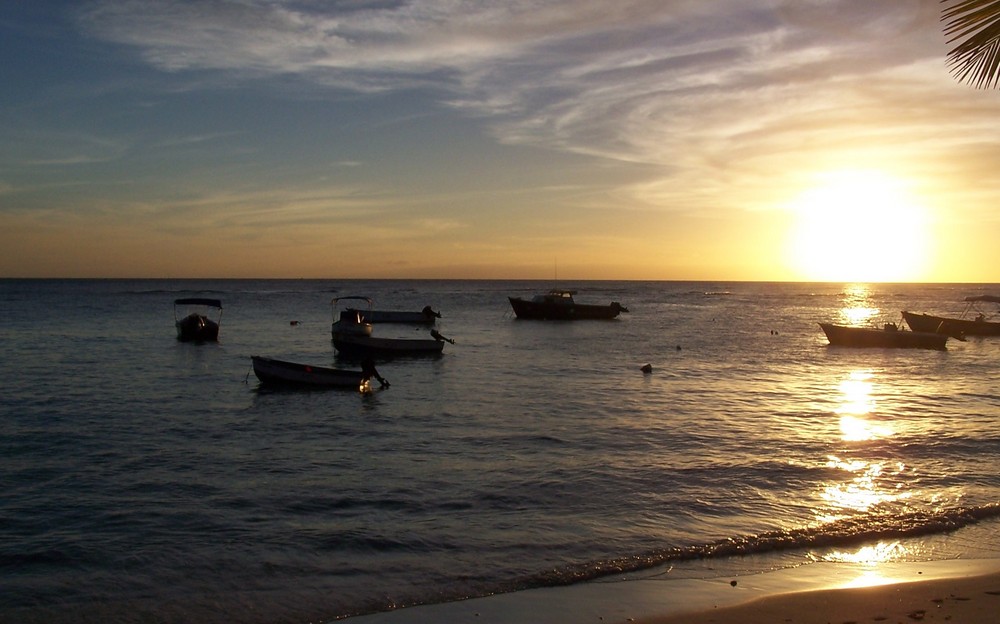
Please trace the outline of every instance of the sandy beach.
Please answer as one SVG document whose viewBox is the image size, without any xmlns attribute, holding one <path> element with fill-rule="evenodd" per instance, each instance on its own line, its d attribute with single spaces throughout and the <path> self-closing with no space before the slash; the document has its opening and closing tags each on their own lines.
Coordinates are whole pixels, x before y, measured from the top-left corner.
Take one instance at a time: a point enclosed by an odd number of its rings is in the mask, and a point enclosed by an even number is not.
<svg viewBox="0 0 1000 624">
<path fill-rule="evenodd" d="M 912 622 L 947 622 L 955 624 L 995 622 L 1000 616 L 1000 572 L 983 576 L 948 578 L 857 588 L 799 592 L 772 596 L 733 606 L 638 620 L 642 624 L 716 624 L 734 622 L 746 624 L 782 623 L 793 624 L 855 624 L 865 622 L 907 623 Z"/>
<path fill-rule="evenodd" d="M 477 624 L 720 624 L 738 621 L 745 624 L 859 624 L 865 622 L 908 624 L 916 622 L 978 623 L 996 621 L 1000 610 L 1000 559 L 979 559 L 875 564 L 871 565 L 819 563 L 730 578 L 696 579 L 672 579 L 668 576 L 596 582 L 566 587 L 531 590 L 438 605 L 421 606 L 349 619 L 356 624 L 426 624 L 444 622 L 473 622 Z"/>
</svg>

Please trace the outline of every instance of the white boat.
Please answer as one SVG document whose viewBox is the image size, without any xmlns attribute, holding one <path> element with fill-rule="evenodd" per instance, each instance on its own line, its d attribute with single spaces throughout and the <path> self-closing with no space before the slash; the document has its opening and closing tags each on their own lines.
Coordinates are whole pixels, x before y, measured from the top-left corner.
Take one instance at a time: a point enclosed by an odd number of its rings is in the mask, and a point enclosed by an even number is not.
<svg viewBox="0 0 1000 624">
<path fill-rule="evenodd" d="M 359 296 L 347 296 L 335 298 L 330 302 L 333 314 L 333 321 L 331 329 L 333 335 L 346 335 L 371 336 L 373 329 L 370 319 L 373 302 L 371 298 Z M 365 304 L 363 308 L 358 306 Z"/>
<path fill-rule="evenodd" d="M 434 355 L 442 353 L 445 342 L 454 342 L 434 330 L 430 330 L 428 338 L 397 338 L 372 336 L 372 323 L 366 319 L 366 313 L 370 319 L 373 303 L 372 298 L 360 296 L 347 296 L 334 299 L 331 304 L 334 311 L 334 320 L 331 326 L 331 333 L 334 346 L 337 351 L 345 356 L 366 358 L 423 355 Z M 366 307 L 362 310 L 349 304 L 364 303 Z"/>
</svg>

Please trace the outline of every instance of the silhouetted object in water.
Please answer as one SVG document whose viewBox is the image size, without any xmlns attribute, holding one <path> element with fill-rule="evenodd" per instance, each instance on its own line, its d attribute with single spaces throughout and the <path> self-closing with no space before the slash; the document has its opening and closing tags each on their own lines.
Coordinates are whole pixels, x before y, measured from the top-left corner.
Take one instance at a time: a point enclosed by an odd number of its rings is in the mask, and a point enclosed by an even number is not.
<svg viewBox="0 0 1000 624">
<path fill-rule="evenodd" d="M 647 374 L 651 373 L 653 369 L 651 365 L 651 364 L 648 363 L 641 367 L 642 372 L 646 374 Z"/>
<path fill-rule="evenodd" d="M 367 358 L 361 361 L 363 380 L 367 381 L 374 377 L 380 384 L 380 387 L 385 388 L 390 386 L 390 383 L 380 375 L 376 368 L 374 361 L 369 358 Z"/>
<path fill-rule="evenodd" d="M 260 356 L 252 356 L 253 372 L 263 384 L 274 387 L 286 387 L 320 389 L 340 388 L 357 390 L 363 393 L 371 392 L 369 380 L 363 371 L 330 368 L 279 360 Z"/>
<path fill-rule="evenodd" d="M 174 301 L 174 317 L 178 340 L 184 342 L 217 342 L 221 322 L 222 308 L 221 301 L 217 299 L 197 298 L 182 298 Z M 214 310 L 216 314 L 216 319 L 209 318 L 209 310 Z M 181 318 L 178 314 L 183 314 L 189 312 Z"/>
<path fill-rule="evenodd" d="M 436 330 L 431 330 L 430 333 L 435 340 L 447 342 L 451 344 L 455 344 L 455 341 L 446 337 L 441 334 Z"/>
<path fill-rule="evenodd" d="M 622 312 L 630 312 L 626 307 L 617 302 L 613 302 L 609 305 L 577 304 L 572 297 L 577 291 L 553 289 L 547 293 L 534 296 L 531 300 L 512 297 L 508 297 L 517 319 L 550 320 L 608 320 L 616 318 Z"/>
</svg>

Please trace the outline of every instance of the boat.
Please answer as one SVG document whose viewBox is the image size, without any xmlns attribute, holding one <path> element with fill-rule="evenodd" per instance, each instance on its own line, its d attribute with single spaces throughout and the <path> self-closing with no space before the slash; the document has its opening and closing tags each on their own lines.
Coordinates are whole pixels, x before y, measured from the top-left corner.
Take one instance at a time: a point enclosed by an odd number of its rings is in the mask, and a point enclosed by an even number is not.
<svg viewBox="0 0 1000 624">
<path fill-rule="evenodd" d="M 433 325 L 441 316 L 440 312 L 435 311 L 429 304 L 419 311 L 369 310 L 371 311 L 360 311 L 362 321 L 373 323 L 413 324 L 422 325 Z"/>
<path fill-rule="evenodd" d="M 334 331 L 332 339 L 335 349 L 341 354 L 352 357 L 383 357 L 437 355 L 442 354 L 445 341 L 454 342 L 442 337 L 438 338 L 433 335 L 438 333 L 433 331 L 430 338 L 389 338 L 351 334 L 338 334 Z"/>
<path fill-rule="evenodd" d="M 575 302 L 574 296 L 578 292 L 571 290 L 552 289 L 547 293 L 536 295 L 530 300 L 517 297 L 508 297 L 517 319 L 548 320 L 609 320 L 618 317 L 620 313 L 630 311 L 618 302 L 612 302 L 608 305 L 580 304 Z"/>
<path fill-rule="evenodd" d="M 949 336 L 945 334 L 901 330 L 895 323 L 887 323 L 881 328 L 854 327 L 837 325 L 828 323 L 819 323 L 832 346 L 837 346 L 867 348 L 915 348 L 944 350 Z"/>
<path fill-rule="evenodd" d="M 222 313 L 222 304 L 220 300 L 207 298 L 179 298 L 174 301 L 174 317 L 178 340 L 184 342 L 213 342 L 218 340 Z"/>
<path fill-rule="evenodd" d="M 987 315 L 978 307 L 983 303 L 993 303 L 1000 304 L 1000 296 L 986 295 L 977 295 L 964 298 L 966 305 L 965 309 L 958 318 L 946 317 L 903 311 L 902 316 L 911 330 L 946 334 L 953 337 L 976 336 L 1000 336 L 1000 322 L 987 320 Z M 977 315 L 971 317 L 973 310 Z M 996 312 L 990 316 L 997 316 Z"/>
<path fill-rule="evenodd" d="M 368 394 L 371 390 L 370 374 L 366 374 L 364 370 L 352 370 L 324 367 L 285 361 L 267 357 L 251 355 L 253 371 L 262 384 L 273 386 L 285 386 L 305 388 L 329 388 L 352 389 Z"/>
<path fill-rule="evenodd" d="M 373 303 L 371 298 L 360 296 L 346 296 L 332 299 L 331 304 L 333 315 L 332 334 L 371 336 L 373 329 L 370 319 Z M 366 304 L 365 308 L 356 307 L 362 303 Z"/>
<path fill-rule="evenodd" d="M 371 317 L 373 302 L 372 298 L 360 296 L 347 296 L 333 299 L 331 303 L 334 311 L 334 321 L 331 326 L 331 333 L 334 346 L 338 353 L 346 356 L 366 358 L 441 354 L 445 342 L 455 343 L 432 328 L 429 338 L 397 338 L 373 336 Z M 363 309 L 352 306 L 356 302 L 363 302 L 367 307 Z M 340 308 L 346 304 L 345 310 Z"/>
</svg>

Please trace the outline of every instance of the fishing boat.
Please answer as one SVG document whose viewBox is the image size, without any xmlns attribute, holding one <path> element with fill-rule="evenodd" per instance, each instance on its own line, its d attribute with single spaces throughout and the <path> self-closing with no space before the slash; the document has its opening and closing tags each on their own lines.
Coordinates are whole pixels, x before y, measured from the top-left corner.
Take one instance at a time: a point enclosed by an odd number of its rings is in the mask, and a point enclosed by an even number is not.
<svg viewBox="0 0 1000 624">
<path fill-rule="evenodd" d="M 986 303 L 1000 304 L 1000 296 L 986 295 L 977 295 L 964 298 L 966 305 L 965 309 L 958 318 L 937 316 L 906 311 L 902 311 L 902 316 L 909 327 L 914 331 L 932 332 L 946 334 L 953 337 L 968 336 L 1000 336 L 1000 322 L 987 320 L 989 316 L 981 310 L 981 304 Z M 996 317 L 998 313 L 992 313 L 990 317 Z"/>
<path fill-rule="evenodd" d="M 609 320 L 618 317 L 620 313 L 630 311 L 618 302 L 612 302 L 608 305 L 582 304 L 575 302 L 574 296 L 578 292 L 571 290 L 552 289 L 547 293 L 536 295 L 530 300 L 517 297 L 508 297 L 517 319 L 548 320 Z"/>
<path fill-rule="evenodd" d="M 901 330 L 893 323 L 887 323 L 881 328 L 854 327 L 837 325 L 828 323 L 819 323 L 827 337 L 831 346 L 855 347 L 860 348 L 914 348 L 944 350 L 949 336 L 945 334 Z"/>
<path fill-rule="evenodd" d="M 257 355 L 251 356 L 254 373 L 262 384 L 273 386 L 288 386 L 306 388 L 328 388 L 351 389 L 366 393 L 371 391 L 370 377 L 362 370 L 350 370 L 317 366 L 286 361 Z"/>
<path fill-rule="evenodd" d="M 222 313 L 222 304 L 220 300 L 207 298 L 182 298 L 174 300 L 174 318 L 178 341 L 186 342 L 213 342 L 218 340 Z"/>
<path fill-rule="evenodd" d="M 432 355 L 442 354 L 445 341 L 454 344 L 454 341 L 443 336 L 435 330 L 430 330 L 428 338 L 411 338 L 377 337 L 372 335 L 372 322 L 368 320 L 371 316 L 373 302 L 371 298 L 360 296 L 347 296 L 334 299 L 331 304 L 334 310 L 334 321 L 331 327 L 331 334 L 335 349 L 342 355 L 361 358 Z M 352 306 L 356 303 L 363 303 L 367 306 L 363 309 Z"/>
</svg>

